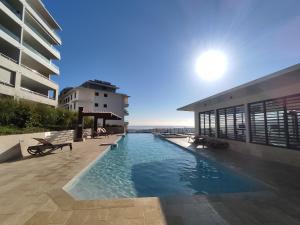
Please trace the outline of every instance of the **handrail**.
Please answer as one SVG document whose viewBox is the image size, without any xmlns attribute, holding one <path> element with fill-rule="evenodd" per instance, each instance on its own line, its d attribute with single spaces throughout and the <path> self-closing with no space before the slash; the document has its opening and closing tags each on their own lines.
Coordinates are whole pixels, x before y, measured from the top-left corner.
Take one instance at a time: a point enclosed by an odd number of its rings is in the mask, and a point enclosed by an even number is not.
<svg viewBox="0 0 300 225">
<path fill-rule="evenodd" d="M 22 90 L 28 92 L 32 94 L 39 95 L 39 96 L 54 100 L 55 100 L 55 99 L 46 95 L 36 92 L 26 88 L 22 87 L 19 88 Z"/>
<path fill-rule="evenodd" d="M 6 86 L 15 87 L 15 85 L 14 85 L 2 80 L 0 80 L 0 84 L 2 84 Z"/>
<path fill-rule="evenodd" d="M 0 29 L 2 30 L 14 39 L 19 42 L 20 42 L 20 38 L 15 34 L 6 28 L 4 26 L 0 24 Z"/>
<path fill-rule="evenodd" d="M 13 62 L 17 64 L 19 63 L 15 60 L 4 54 L 0 52 L 0 55 Z"/>
</svg>

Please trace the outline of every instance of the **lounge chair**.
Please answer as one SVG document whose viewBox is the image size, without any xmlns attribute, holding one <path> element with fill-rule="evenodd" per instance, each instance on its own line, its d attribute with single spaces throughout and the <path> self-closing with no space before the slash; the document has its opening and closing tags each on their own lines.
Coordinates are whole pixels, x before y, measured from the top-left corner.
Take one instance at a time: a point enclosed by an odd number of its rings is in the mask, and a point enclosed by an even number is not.
<svg viewBox="0 0 300 225">
<path fill-rule="evenodd" d="M 43 155 L 51 153 L 51 152 L 56 150 L 60 148 L 62 151 L 63 147 L 68 146 L 70 147 L 70 152 L 72 149 L 72 143 L 71 143 L 53 144 L 49 141 L 45 139 L 41 138 L 32 138 L 36 140 L 41 144 L 33 146 L 29 146 L 27 149 L 28 153 L 32 155 Z"/>
<path fill-rule="evenodd" d="M 100 136 L 108 136 L 108 134 L 105 128 L 97 128 L 97 131 L 93 133 L 93 138 Z"/>
</svg>

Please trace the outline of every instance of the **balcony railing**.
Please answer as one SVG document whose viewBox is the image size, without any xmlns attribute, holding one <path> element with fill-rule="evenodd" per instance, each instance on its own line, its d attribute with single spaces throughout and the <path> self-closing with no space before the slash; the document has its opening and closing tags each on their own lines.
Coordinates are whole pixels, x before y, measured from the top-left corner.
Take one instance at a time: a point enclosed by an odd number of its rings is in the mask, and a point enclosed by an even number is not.
<svg viewBox="0 0 300 225">
<path fill-rule="evenodd" d="M 38 51 L 25 42 L 23 42 L 23 45 L 33 52 L 38 55 L 45 61 L 50 64 L 51 63 L 50 59 L 47 58 Z"/>
<path fill-rule="evenodd" d="M 0 30 L 2 30 L 7 34 L 18 42 L 20 43 L 20 37 L 19 37 L 15 34 L 6 28 L 2 25 L 0 23 Z"/>
<path fill-rule="evenodd" d="M 57 84 L 55 82 L 50 79 L 50 77 L 48 77 L 42 74 L 35 70 L 30 68 L 27 66 L 23 64 L 21 64 L 21 66 L 27 69 L 41 77 L 50 81 L 55 84 Z"/>
<path fill-rule="evenodd" d="M 23 87 L 20 88 L 20 89 L 26 92 L 36 95 L 46 98 L 50 99 L 55 100 L 55 98 L 51 97 L 48 96 L 37 92 L 31 90 Z"/>
<path fill-rule="evenodd" d="M 0 0 L 6 7 L 10 9 L 10 11 L 12 11 L 20 20 L 22 17 L 21 13 L 17 10 L 8 2 L 4 0 Z"/>
<path fill-rule="evenodd" d="M 0 80 L 0 84 L 3 85 L 11 87 L 16 87 L 14 85 L 8 82 Z"/>
<path fill-rule="evenodd" d="M 33 27 L 33 26 L 28 23 L 25 24 L 36 34 L 45 42 L 48 46 L 58 54 L 59 54 L 59 51 L 52 46 L 48 41 L 48 40 L 41 35 L 39 31 L 37 31 L 37 29 Z"/>
<path fill-rule="evenodd" d="M 13 62 L 17 64 L 19 63 L 15 60 L 4 54 L 0 52 L 0 55 Z"/>
</svg>

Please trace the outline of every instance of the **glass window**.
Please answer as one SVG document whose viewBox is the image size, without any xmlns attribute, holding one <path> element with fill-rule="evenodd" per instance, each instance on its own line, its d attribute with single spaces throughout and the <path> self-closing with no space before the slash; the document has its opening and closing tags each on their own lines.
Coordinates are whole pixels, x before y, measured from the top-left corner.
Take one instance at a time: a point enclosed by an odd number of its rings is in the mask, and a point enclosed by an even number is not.
<svg viewBox="0 0 300 225">
<path fill-rule="evenodd" d="M 98 107 L 98 103 L 95 103 L 94 106 L 97 107 Z"/>
<path fill-rule="evenodd" d="M 107 108 L 107 104 L 104 104 L 103 107 L 106 108 Z"/>
</svg>

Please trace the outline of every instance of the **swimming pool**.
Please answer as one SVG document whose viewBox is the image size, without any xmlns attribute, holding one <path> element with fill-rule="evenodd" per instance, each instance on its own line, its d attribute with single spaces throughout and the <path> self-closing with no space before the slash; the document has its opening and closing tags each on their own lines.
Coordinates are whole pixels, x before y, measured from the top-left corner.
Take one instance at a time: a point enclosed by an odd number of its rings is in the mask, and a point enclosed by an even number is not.
<svg viewBox="0 0 300 225">
<path fill-rule="evenodd" d="M 227 193 L 255 191 L 261 189 L 260 185 L 254 181 L 246 177 L 240 175 L 225 167 L 198 154 L 192 153 L 181 148 L 173 144 L 156 137 L 151 134 L 129 134 L 120 140 L 118 146 L 108 151 L 89 168 L 70 184 L 68 184 L 65 188 L 74 198 L 82 200 L 119 198 L 134 197 L 145 197 L 177 195 L 188 195 L 218 193 Z"/>
</svg>

